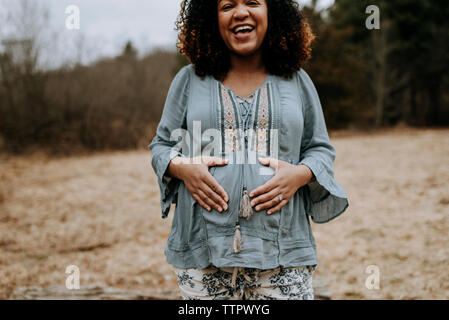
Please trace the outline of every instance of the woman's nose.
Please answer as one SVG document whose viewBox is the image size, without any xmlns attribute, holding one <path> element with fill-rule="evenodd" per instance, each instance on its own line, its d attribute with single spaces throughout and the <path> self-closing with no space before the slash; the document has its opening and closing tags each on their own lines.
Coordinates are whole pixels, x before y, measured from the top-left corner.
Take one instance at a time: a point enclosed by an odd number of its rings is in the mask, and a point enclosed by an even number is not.
<svg viewBox="0 0 449 320">
<path fill-rule="evenodd" d="M 234 15 L 234 18 L 239 19 L 243 19 L 249 16 L 249 13 L 247 9 L 244 5 L 238 5 L 236 8 Z"/>
</svg>

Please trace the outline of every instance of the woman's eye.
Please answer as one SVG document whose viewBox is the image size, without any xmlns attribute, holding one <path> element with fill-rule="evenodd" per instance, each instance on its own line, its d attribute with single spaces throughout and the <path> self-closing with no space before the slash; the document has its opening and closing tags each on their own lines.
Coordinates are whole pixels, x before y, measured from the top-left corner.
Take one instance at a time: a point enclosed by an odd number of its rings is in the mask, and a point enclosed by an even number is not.
<svg viewBox="0 0 449 320">
<path fill-rule="evenodd" d="M 232 6 L 230 5 L 224 5 L 224 7 L 223 5 L 221 9 L 224 10 L 228 10 L 232 8 Z"/>
</svg>

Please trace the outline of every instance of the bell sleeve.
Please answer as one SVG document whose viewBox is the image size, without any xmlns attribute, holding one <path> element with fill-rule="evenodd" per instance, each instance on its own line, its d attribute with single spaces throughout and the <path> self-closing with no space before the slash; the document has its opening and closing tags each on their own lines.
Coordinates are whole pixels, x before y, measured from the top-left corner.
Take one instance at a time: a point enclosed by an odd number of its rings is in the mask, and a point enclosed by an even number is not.
<svg viewBox="0 0 449 320">
<path fill-rule="evenodd" d="M 148 146 L 151 151 L 151 164 L 157 176 L 160 191 L 161 199 L 162 219 L 167 217 L 172 203 L 176 203 L 177 199 L 177 192 L 181 180 L 168 176 L 167 171 L 170 161 L 177 156 L 182 156 L 182 154 L 176 145 L 179 141 L 172 141 L 170 138 L 173 131 L 180 128 L 186 129 L 186 124 L 185 119 L 187 108 L 188 91 L 190 86 L 190 70 L 188 65 L 179 71 L 174 78 L 170 86 L 165 103 L 161 118 L 156 131 L 156 135 Z"/>
<path fill-rule="evenodd" d="M 323 112 L 320 100 L 314 84 L 306 72 L 302 69 L 297 73 L 301 96 L 304 120 L 304 125 L 301 143 L 300 160 L 299 164 L 307 165 L 313 173 L 316 179 L 305 186 L 304 190 L 305 194 L 306 210 L 315 223 L 325 223 L 335 218 L 344 212 L 348 207 L 348 201 L 346 193 L 342 186 L 334 179 L 334 161 L 336 156 L 336 152 L 334 148 L 330 143 Z"/>
</svg>

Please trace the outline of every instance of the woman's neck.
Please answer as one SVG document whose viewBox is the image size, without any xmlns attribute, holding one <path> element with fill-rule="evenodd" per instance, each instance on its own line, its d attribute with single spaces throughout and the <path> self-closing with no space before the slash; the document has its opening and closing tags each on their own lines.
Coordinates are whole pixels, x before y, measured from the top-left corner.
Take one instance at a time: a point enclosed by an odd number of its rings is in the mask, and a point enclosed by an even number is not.
<svg viewBox="0 0 449 320">
<path fill-rule="evenodd" d="M 254 77 L 255 74 L 266 74 L 267 72 L 262 60 L 262 55 L 260 51 L 252 55 L 248 56 L 239 56 L 231 53 L 231 66 L 229 71 L 228 76 L 237 75 L 241 78 L 249 78 Z"/>
<path fill-rule="evenodd" d="M 230 88 L 240 97 L 247 97 L 263 84 L 267 76 L 267 71 L 262 61 L 261 54 L 257 54 L 246 57 L 231 55 L 231 67 L 223 81 L 224 85 Z"/>
</svg>

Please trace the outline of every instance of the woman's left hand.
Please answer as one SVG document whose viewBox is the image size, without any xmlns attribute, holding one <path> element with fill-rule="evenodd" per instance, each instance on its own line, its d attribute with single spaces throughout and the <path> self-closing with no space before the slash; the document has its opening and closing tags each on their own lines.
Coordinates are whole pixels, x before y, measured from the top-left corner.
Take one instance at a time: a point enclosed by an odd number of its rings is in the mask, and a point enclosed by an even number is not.
<svg viewBox="0 0 449 320">
<path fill-rule="evenodd" d="M 252 198 L 251 205 L 257 211 L 268 209 L 267 214 L 271 214 L 277 212 L 288 202 L 298 189 L 311 181 L 314 176 L 311 170 L 306 165 L 293 165 L 284 161 L 272 158 L 263 158 L 259 157 L 260 164 L 271 166 L 275 171 L 275 175 L 263 185 L 251 191 L 249 195 Z"/>
</svg>

